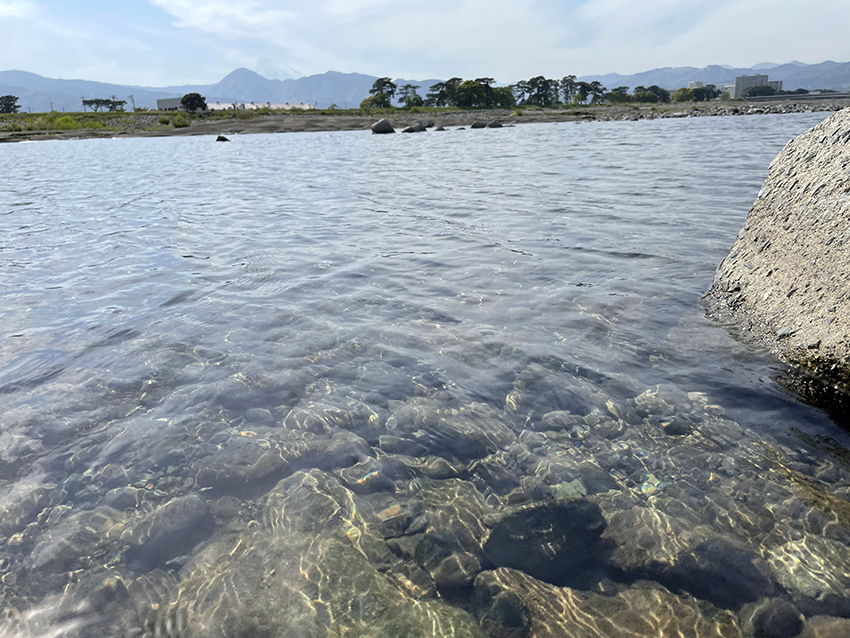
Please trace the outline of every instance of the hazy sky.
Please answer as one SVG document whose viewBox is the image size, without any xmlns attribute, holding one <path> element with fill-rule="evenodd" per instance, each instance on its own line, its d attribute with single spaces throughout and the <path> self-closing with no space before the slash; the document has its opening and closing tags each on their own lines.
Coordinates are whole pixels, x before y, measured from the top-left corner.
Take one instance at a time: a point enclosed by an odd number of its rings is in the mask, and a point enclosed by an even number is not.
<svg viewBox="0 0 850 638">
<path fill-rule="evenodd" d="M 245 66 L 270 77 L 298 77 L 332 70 L 413 79 L 489 76 L 506 83 L 538 75 L 557 77 L 615 72 L 626 74 L 668 66 L 704 66 L 715 63 L 747 68 L 759 63 L 850 61 L 850 5 L 844 0 L 448 0 L 119 0 L 0 0 L 0 70 L 23 70 L 54 78 L 79 79 L 148 86 L 217 82 L 234 69 Z"/>
</svg>

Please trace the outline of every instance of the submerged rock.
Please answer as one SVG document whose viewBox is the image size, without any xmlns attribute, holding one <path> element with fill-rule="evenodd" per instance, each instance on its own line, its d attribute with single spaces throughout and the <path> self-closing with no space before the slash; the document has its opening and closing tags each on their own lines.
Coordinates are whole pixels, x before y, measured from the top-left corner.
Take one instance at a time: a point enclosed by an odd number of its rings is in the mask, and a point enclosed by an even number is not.
<svg viewBox="0 0 850 638">
<path fill-rule="evenodd" d="M 772 348 L 788 361 L 802 365 L 819 376 L 850 387 L 850 301 L 845 276 L 850 266 L 847 247 L 850 240 L 850 211 L 846 186 L 850 171 L 850 109 L 845 108 L 789 143 L 770 165 L 768 176 L 729 254 L 718 267 L 708 296 L 719 316 L 730 315 L 755 338 Z"/>
<path fill-rule="evenodd" d="M 583 499 L 568 502 L 550 503 L 527 507 L 506 516 L 494 526 L 484 547 L 485 556 L 495 567 L 508 567 L 521 570 L 539 580 L 555 584 L 573 583 L 591 579 L 598 574 L 600 567 L 605 561 L 604 553 L 610 544 L 600 538 L 606 524 L 598 505 Z"/>
<path fill-rule="evenodd" d="M 268 495 L 260 524 L 249 525 L 241 534 L 224 537 L 205 544 L 180 572 L 180 581 L 154 606 L 146 622 L 153 635 L 174 635 L 223 637 L 266 636 L 321 638 L 328 636 L 406 636 L 484 638 L 472 615 L 436 600 L 422 600 L 420 591 L 408 572 L 395 571 L 388 566 L 389 548 L 363 521 L 370 513 L 360 508 L 354 494 L 328 473 L 313 470 L 297 472 L 279 482 Z M 392 518 L 396 511 L 384 512 L 385 520 Z"/>
<path fill-rule="evenodd" d="M 214 529 L 214 521 L 207 503 L 196 494 L 173 499 L 158 508 L 145 518 L 122 534 L 122 540 L 130 545 L 125 556 L 132 567 L 139 571 L 145 571 L 191 551 L 198 543 L 211 535 Z"/>
<path fill-rule="evenodd" d="M 475 580 L 474 606 L 482 626 L 490 636 L 501 638 L 645 638 L 661 636 L 690 636 L 694 638 L 741 638 L 742 633 L 734 613 L 717 609 L 688 597 L 678 597 L 656 583 L 640 582 L 613 595 L 605 595 L 558 587 L 538 581 L 524 573 L 513 569 L 500 568 L 493 571 L 482 572 Z"/>
<path fill-rule="evenodd" d="M 776 583 L 758 569 L 754 563 L 755 556 L 719 538 L 706 541 L 677 559 L 676 564 L 664 572 L 659 580 L 670 589 L 686 591 L 719 607 L 738 609 L 745 603 L 754 601 L 764 596 L 770 596 L 778 590 Z"/>
<path fill-rule="evenodd" d="M 829 539 L 812 536 L 807 536 L 802 539 L 787 543 L 773 550 L 768 560 L 770 566 L 779 582 L 789 593 L 792 599 L 803 612 L 809 615 L 820 614 L 850 616 L 850 599 L 846 596 L 850 588 L 850 549 L 847 545 Z"/>
</svg>

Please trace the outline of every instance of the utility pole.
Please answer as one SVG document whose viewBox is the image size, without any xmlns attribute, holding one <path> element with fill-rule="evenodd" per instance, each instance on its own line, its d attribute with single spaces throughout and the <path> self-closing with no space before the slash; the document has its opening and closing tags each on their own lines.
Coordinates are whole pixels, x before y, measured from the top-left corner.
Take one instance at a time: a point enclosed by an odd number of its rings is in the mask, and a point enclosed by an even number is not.
<svg viewBox="0 0 850 638">
<path fill-rule="evenodd" d="M 133 108 L 134 113 L 135 111 L 136 106 L 135 108 L 134 96 L 132 95 L 130 95 L 128 96 L 131 101 Z"/>
</svg>

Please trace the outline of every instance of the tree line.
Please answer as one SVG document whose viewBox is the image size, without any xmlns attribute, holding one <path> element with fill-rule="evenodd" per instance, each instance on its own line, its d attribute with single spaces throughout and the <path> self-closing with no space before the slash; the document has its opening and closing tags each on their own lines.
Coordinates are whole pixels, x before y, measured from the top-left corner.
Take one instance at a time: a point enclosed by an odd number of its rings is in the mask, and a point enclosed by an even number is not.
<svg viewBox="0 0 850 638">
<path fill-rule="evenodd" d="M 379 78 L 369 91 L 370 95 L 359 105 L 363 109 L 392 107 L 394 98 L 404 108 L 418 107 L 507 108 L 526 106 L 549 107 L 559 105 L 568 105 L 640 103 L 661 103 L 693 101 L 706 101 L 718 98 L 723 93 L 712 84 L 696 88 L 683 88 L 672 92 L 655 85 L 647 87 L 637 86 L 630 94 L 629 87 L 621 86 L 609 90 L 598 81 L 588 82 L 577 80 L 576 75 L 568 75 L 560 79 L 553 79 L 537 76 L 509 86 L 497 87 L 493 78 L 482 78 L 467 80 L 456 77 L 432 85 L 424 97 L 417 92 L 422 86 L 412 84 L 396 85 L 389 77 Z"/>
</svg>

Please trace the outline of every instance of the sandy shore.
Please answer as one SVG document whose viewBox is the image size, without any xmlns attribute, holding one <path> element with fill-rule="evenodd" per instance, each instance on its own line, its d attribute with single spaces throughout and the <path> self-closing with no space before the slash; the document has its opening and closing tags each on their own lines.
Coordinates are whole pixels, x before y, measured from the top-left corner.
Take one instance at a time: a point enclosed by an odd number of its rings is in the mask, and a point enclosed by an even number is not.
<svg viewBox="0 0 850 638">
<path fill-rule="evenodd" d="M 564 110 L 531 108 L 504 110 L 449 112 L 435 115 L 399 112 L 389 118 L 397 131 L 418 121 L 433 122 L 435 126 L 453 127 L 468 126 L 477 121 L 488 122 L 497 120 L 504 124 L 586 121 L 629 121 L 651 119 L 716 116 L 754 115 L 767 113 L 832 112 L 850 105 L 850 100 L 787 101 L 764 103 L 718 102 L 694 104 L 632 105 L 591 106 Z M 336 115 L 300 113 L 296 114 L 265 115 L 252 118 L 208 121 L 199 120 L 184 128 L 169 127 L 152 130 L 134 124 L 134 117 L 127 117 L 121 130 L 85 129 L 65 131 L 34 131 L 0 132 L 0 142 L 69 139 L 94 139 L 99 138 L 219 135 L 230 136 L 242 134 L 321 131 L 368 130 L 381 116 L 373 115 Z"/>
</svg>

